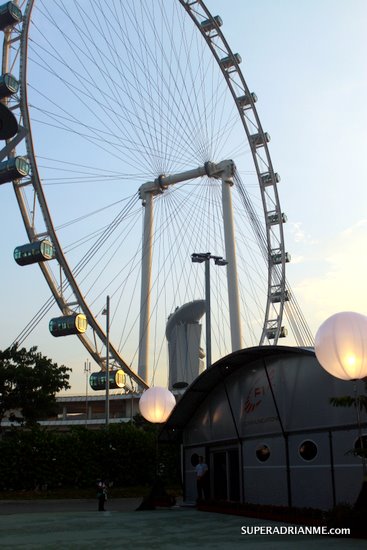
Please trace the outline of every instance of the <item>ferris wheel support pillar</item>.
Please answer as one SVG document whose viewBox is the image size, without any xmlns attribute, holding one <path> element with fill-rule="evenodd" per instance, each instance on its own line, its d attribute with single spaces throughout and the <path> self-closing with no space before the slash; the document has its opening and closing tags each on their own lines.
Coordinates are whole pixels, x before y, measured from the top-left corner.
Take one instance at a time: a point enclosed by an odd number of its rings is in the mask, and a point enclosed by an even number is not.
<svg viewBox="0 0 367 550">
<path fill-rule="evenodd" d="M 152 259 L 153 239 L 153 192 L 146 192 L 144 199 L 145 211 L 144 215 L 143 236 L 141 275 L 141 296 L 140 317 L 139 348 L 138 375 L 148 384 L 149 351 L 150 313 Z"/>
<path fill-rule="evenodd" d="M 236 255 L 236 250 L 234 234 L 234 226 L 231 187 L 233 183 L 232 177 L 222 177 L 222 198 L 224 233 L 225 241 L 226 259 L 228 263 L 227 268 L 227 281 L 230 319 L 231 339 L 232 351 L 242 349 L 242 343 L 238 282 Z"/>
</svg>

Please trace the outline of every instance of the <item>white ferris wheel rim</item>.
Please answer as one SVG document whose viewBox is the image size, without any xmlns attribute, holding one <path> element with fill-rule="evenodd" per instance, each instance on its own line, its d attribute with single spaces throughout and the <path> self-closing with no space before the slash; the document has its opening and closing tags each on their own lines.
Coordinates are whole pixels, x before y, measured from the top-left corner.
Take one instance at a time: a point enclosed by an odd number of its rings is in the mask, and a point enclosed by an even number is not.
<svg viewBox="0 0 367 550">
<path fill-rule="evenodd" d="M 280 334 L 284 301 L 274 303 L 271 299 L 272 288 L 279 288 L 283 297 L 285 288 L 285 261 L 283 230 L 281 220 L 275 226 L 268 223 L 269 213 L 275 211 L 281 213 L 277 188 L 277 179 L 272 166 L 266 139 L 255 107 L 254 98 L 250 93 L 239 66 L 239 60 L 229 47 L 219 26 L 214 24 L 215 20 L 201 1 L 190 3 L 178 0 L 189 16 L 206 42 L 220 70 L 232 96 L 248 142 L 251 142 L 251 136 L 258 134 L 260 146 L 253 143 L 250 147 L 252 157 L 256 172 L 262 199 L 263 215 L 263 235 L 266 239 L 266 254 L 268 258 L 267 300 L 263 306 L 264 312 L 263 328 L 259 343 L 264 343 L 268 329 L 272 328 L 275 332 L 271 343 L 276 343 Z M 20 66 L 21 84 L 21 116 L 26 132 L 27 153 L 31 162 L 32 170 L 31 184 L 48 234 L 55 245 L 57 253 L 57 260 L 69 287 L 71 288 L 79 309 L 85 313 L 96 337 L 104 344 L 106 340 L 106 332 L 88 305 L 65 255 L 57 234 L 44 192 L 44 186 L 38 170 L 38 161 L 34 150 L 28 101 L 28 33 L 33 7 L 37 3 L 33 0 L 27 0 L 24 11 L 23 30 L 21 34 L 21 62 Z M 63 313 L 68 312 L 68 306 L 60 292 L 60 284 L 56 283 L 46 264 L 41 267 L 57 303 Z M 16 191 L 26 229 L 30 240 L 40 238 L 26 207 L 22 202 L 22 187 L 18 186 Z M 111 349 L 112 356 L 140 387 L 145 387 L 144 383 L 123 359 L 123 355 L 112 344 Z M 83 337 L 80 338 L 96 361 L 102 366 L 101 352 Z M 281 262 L 276 266 L 271 260 L 272 254 L 275 249 L 280 255 Z M 248 102 L 245 109 L 240 105 L 238 99 L 246 95 Z M 204 20 L 211 22 L 213 30 L 204 30 L 202 24 Z M 232 59 L 229 70 L 222 64 L 223 58 Z M 264 173 L 270 174 L 270 180 L 265 185 L 262 177 Z"/>
</svg>

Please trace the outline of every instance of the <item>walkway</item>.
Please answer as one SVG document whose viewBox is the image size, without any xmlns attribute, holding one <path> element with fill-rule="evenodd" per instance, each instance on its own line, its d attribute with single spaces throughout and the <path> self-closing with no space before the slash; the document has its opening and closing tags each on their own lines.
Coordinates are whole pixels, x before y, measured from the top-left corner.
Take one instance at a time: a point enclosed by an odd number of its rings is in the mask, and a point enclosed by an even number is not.
<svg viewBox="0 0 367 550">
<path fill-rule="evenodd" d="M 261 526 L 284 526 L 284 524 L 249 518 L 204 512 L 191 508 L 178 507 L 153 511 L 135 512 L 141 499 L 114 499 L 107 502 L 108 512 L 96 512 L 97 502 L 92 500 L 80 500 L 0 501 L 0 549 L 43 549 L 65 550 L 74 549 L 116 549 L 131 547 L 135 550 L 142 549 L 196 549 L 200 550 L 207 549 L 240 548 L 264 550 L 282 549 L 313 550 L 327 549 L 344 550 L 366 548 L 366 541 L 362 540 L 314 535 L 241 535 L 242 527 Z"/>
</svg>

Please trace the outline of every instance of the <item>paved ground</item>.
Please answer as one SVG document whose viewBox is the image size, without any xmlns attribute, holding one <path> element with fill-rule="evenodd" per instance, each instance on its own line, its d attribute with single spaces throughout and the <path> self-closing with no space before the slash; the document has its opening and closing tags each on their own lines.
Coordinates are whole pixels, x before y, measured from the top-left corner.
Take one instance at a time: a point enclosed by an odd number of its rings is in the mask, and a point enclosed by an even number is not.
<svg viewBox="0 0 367 550">
<path fill-rule="evenodd" d="M 366 548 L 366 541 L 362 540 L 314 535 L 277 535 L 241 534 L 243 528 L 275 526 L 284 528 L 285 524 L 241 517 L 197 511 L 196 509 L 177 506 L 171 509 L 159 509 L 152 511 L 135 511 L 142 499 L 114 499 L 107 502 L 108 512 L 97 512 L 97 500 L 0 501 L 0 549 L 53 549 L 57 550 L 82 549 L 117 549 L 125 547 L 136 549 L 211 549 L 240 548 L 264 550 L 283 549 L 311 550 L 330 549 L 346 550 Z"/>
</svg>

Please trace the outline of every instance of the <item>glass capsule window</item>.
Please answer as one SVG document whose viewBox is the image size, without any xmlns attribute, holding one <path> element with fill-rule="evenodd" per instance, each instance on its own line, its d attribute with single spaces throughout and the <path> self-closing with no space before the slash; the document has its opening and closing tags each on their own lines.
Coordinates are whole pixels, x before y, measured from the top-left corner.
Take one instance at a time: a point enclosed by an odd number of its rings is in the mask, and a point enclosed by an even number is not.
<svg viewBox="0 0 367 550">
<path fill-rule="evenodd" d="M 29 174 L 30 168 L 30 167 L 29 163 L 26 158 L 22 157 L 16 157 L 15 162 L 15 166 L 19 173 L 24 176 Z"/>
</svg>

